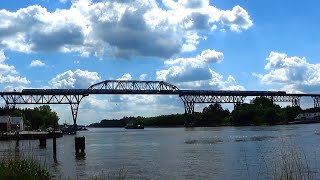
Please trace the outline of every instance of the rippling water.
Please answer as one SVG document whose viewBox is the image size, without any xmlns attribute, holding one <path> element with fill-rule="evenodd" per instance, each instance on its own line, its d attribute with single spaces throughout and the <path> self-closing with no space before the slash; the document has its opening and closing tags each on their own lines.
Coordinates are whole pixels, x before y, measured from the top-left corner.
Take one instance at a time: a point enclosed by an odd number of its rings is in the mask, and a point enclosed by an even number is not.
<svg viewBox="0 0 320 180">
<path fill-rule="evenodd" d="M 37 157 L 54 174 L 56 179 L 84 179 L 103 174 L 114 174 L 120 171 L 129 179 L 269 179 L 275 177 L 280 169 L 284 157 L 290 159 L 298 159 L 305 173 L 312 177 L 319 177 L 318 171 L 320 163 L 318 158 L 320 147 L 320 124 L 310 124 L 306 125 L 269 126 L 249 127 L 224 127 L 202 128 L 147 128 L 143 130 L 127 130 L 120 128 L 112 128 L 106 129 L 92 128 L 87 131 L 78 132 L 77 136 L 86 136 L 86 157 L 76 157 L 74 147 L 74 135 L 68 135 L 57 139 L 57 162 L 52 159 L 52 140 L 47 140 L 47 148 L 43 149 L 38 148 L 39 141 L 1 142 L 0 155 L 4 157 L 9 152 L 17 152 Z"/>
</svg>

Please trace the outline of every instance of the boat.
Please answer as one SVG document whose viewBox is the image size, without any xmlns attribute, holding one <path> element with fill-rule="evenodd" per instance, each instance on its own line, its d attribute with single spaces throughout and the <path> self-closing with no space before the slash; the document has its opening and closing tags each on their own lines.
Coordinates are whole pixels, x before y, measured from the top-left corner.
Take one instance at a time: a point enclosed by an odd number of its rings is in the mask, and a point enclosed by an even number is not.
<svg viewBox="0 0 320 180">
<path fill-rule="evenodd" d="M 84 126 L 78 126 L 77 131 L 87 131 L 88 129 Z"/>
<path fill-rule="evenodd" d="M 75 134 L 76 134 L 77 128 L 74 127 L 74 126 L 66 124 L 65 122 L 62 128 L 61 127 L 61 132 L 64 134 L 70 134 L 68 135 Z"/>
<path fill-rule="evenodd" d="M 125 129 L 144 129 L 144 125 L 131 123 L 127 123 L 125 127 Z"/>
</svg>

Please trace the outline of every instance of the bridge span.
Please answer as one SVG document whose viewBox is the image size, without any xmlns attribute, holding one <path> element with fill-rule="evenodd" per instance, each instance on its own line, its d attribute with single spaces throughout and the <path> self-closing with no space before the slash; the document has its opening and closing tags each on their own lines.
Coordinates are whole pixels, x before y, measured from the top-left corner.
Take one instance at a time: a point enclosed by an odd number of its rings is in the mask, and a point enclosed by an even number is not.
<svg viewBox="0 0 320 180">
<path fill-rule="evenodd" d="M 313 98 L 314 107 L 320 107 L 320 94 L 289 94 L 284 91 L 235 91 L 213 90 L 181 90 L 176 86 L 166 82 L 160 81 L 136 81 L 132 80 L 128 81 L 124 80 L 108 80 L 92 85 L 87 89 L 24 89 L 20 92 L 0 92 L 1 97 L 3 98 L 6 104 L 6 107 L 14 107 L 18 104 L 70 104 L 74 125 L 76 121 L 80 103 L 83 98 L 92 94 L 101 94 L 110 95 L 114 94 L 147 95 L 178 95 L 184 103 L 185 110 L 185 114 L 193 116 L 195 103 L 233 103 L 235 106 L 244 103 L 246 97 L 258 97 L 262 96 L 268 98 L 274 102 L 288 102 L 292 103 L 292 106 L 300 106 L 300 98 L 305 96 Z M 192 123 L 192 116 L 187 116 L 186 124 Z"/>
</svg>

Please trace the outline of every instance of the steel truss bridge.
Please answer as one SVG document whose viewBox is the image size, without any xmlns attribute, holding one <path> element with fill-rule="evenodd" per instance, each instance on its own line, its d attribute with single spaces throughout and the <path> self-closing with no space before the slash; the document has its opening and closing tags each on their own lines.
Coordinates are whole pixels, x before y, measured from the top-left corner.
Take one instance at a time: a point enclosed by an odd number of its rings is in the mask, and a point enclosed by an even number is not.
<svg viewBox="0 0 320 180">
<path fill-rule="evenodd" d="M 160 81 L 136 81 L 132 80 L 128 81 L 124 80 L 108 80 L 92 85 L 87 89 L 24 89 L 20 92 L 0 92 L 1 97 L 3 98 L 8 108 L 13 108 L 18 104 L 70 104 L 72 115 L 75 126 L 76 124 L 80 101 L 85 97 L 91 94 L 119 94 L 142 95 L 178 95 L 184 103 L 185 113 L 187 115 L 186 123 L 192 123 L 192 116 L 194 113 L 194 105 L 197 103 L 232 103 L 236 106 L 244 103 L 246 97 L 265 97 L 275 102 L 287 102 L 292 103 L 292 106 L 300 106 L 300 99 L 305 96 L 313 98 L 314 107 L 320 107 L 320 94 L 289 94 L 283 91 L 227 91 L 205 90 L 181 90 L 176 86 L 166 82 Z"/>
</svg>

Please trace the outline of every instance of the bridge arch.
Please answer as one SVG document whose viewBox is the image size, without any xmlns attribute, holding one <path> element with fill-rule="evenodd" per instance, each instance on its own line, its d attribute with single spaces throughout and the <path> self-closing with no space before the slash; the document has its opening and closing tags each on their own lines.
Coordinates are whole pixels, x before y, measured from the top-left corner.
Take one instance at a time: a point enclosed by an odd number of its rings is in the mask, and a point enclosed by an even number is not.
<svg viewBox="0 0 320 180">
<path fill-rule="evenodd" d="M 126 80 L 107 80 L 92 85 L 87 89 L 92 90 L 120 90 L 129 91 L 133 90 L 144 91 L 142 90 L 151 91 L 173 91 L 171 92 L 179 91 L 178 87 L 169 83 L 162 81 L 146 81 Z"/>
</svg>

